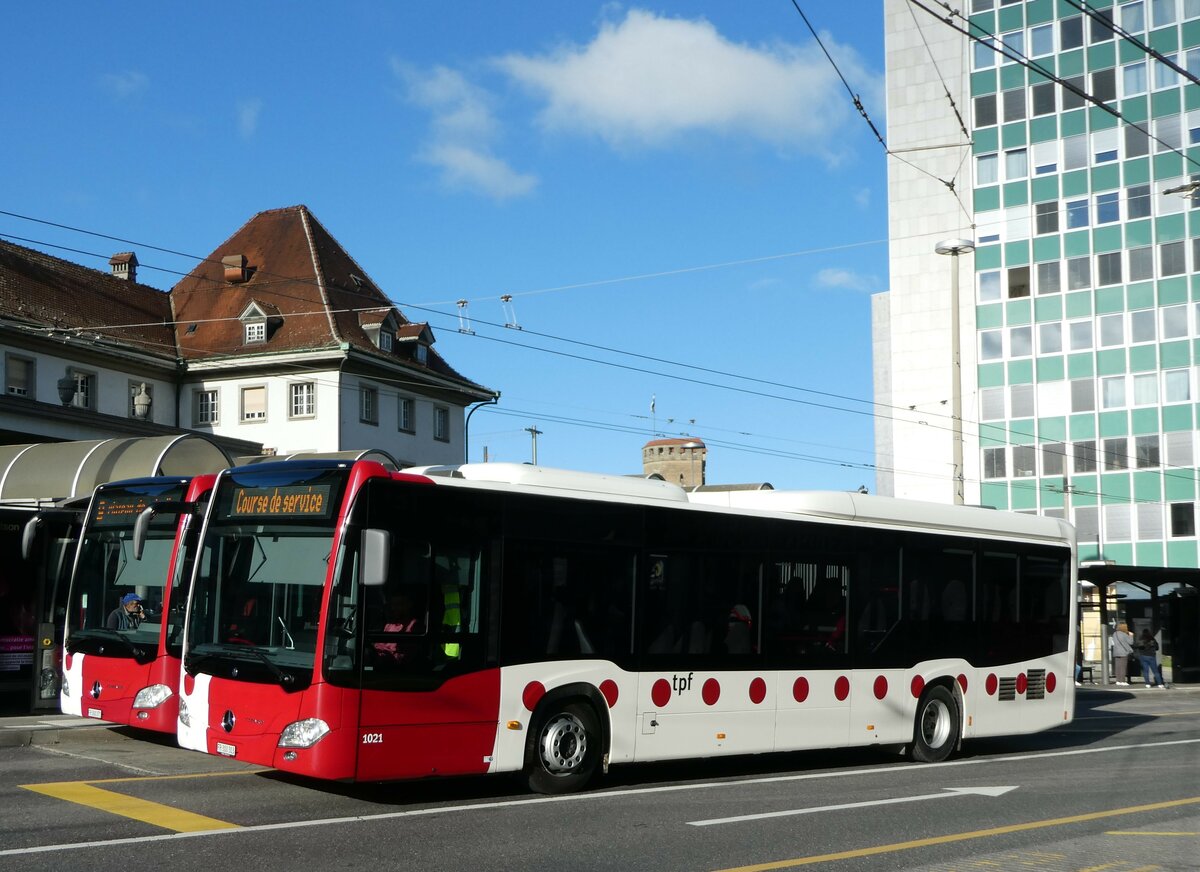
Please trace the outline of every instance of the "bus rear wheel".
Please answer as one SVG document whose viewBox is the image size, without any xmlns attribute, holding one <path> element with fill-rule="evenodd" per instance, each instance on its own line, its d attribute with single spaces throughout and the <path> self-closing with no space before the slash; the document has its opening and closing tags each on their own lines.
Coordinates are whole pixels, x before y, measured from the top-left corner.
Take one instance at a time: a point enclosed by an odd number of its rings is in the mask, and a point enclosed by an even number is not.
<svg viewBox="0 0 1200 872">
<path fill-rule="evenodd" d="M 960 721 L 958 706 L 951 692 L 942 686 L 934 686 L 927 689 L 918 702 L 911 753 L 914 760 L 925 763 L 941 762 L 948 758 L 955 746 L 959 735 Z"/>
<path fill-rule="evenodd" d="M 583 789 L 595 775 L 601 756 L 600 733 L 596 717 L 590 706 L 577 702 L 549 706 L 538 719 L 536 728 L 532 732 L 532 742 L 527 751 L 526 770 L 530 789 L 541 794 L 563 794 Z"/>
</svg>

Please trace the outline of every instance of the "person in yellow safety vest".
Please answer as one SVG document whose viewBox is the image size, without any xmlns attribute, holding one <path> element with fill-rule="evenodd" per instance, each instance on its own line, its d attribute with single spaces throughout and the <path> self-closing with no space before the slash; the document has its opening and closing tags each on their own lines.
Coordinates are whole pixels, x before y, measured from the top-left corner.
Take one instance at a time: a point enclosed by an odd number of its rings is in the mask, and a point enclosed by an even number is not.
<svg viewBox="0 0 1200 872">
<path fill-rule="evenodd" d="M 448 583 L 442 585 L 443 603 L 442 632 L 444 636 L 455 635 L 460 631 L 461 615 L 460 591 L 458 585 L 453 583 Z M 443 642 L 442 647 L 444 655 L 450 659 L 461 659 L 461 645 L 457 642 Z"/>
</svg>

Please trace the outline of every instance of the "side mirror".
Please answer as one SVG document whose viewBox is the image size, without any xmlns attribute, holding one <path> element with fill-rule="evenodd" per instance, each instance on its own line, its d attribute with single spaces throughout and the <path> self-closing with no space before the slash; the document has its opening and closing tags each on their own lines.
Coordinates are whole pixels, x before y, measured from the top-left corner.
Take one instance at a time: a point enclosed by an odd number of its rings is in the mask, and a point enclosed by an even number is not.
<svg viewBox="0 0 1200 872">
<path fill-rule="evenodd" d="M 360 565 L 360 582 L 367 587 L 378 587 L 384 585 L 388 577 L 390 558 L 391 535 L 388 531 L 379 529 L 365 529 L 362 533 L 362 541 Z"/>
<path fill-rule="evenodd" d="M 23 560 L 28 560 L 32 553 L 39 527 L 43 524 L 43 520 L 40 515 L 35 515 L 23 527 L 21 542 L 21 555 Z"/>
<path fill-rule="evenodd" d="M 136 560 L 141 560 L 150 524 L 157 514 L 189 514 L 195 511 L 195 504 L 187 501 L 161 501 L 146 508 L 139 515 L 135 523 L 133 538 L 133 555 Z"/>
</svg>

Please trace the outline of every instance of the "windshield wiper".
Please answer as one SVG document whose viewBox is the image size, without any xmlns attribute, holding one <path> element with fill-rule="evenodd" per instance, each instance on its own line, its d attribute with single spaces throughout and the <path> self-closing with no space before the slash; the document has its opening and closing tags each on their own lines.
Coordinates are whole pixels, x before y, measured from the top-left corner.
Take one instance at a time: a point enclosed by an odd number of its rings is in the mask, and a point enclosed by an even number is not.
<svg viewBox="0 0 1200 872">
<path fill-rule="evenodd" d="M 246 645 L 218 645 L 214 646 L 205 646 L 207 650 L 200 652 L 188 652 L 187 665 L 196 666 L 210 660 L 221 660 L 229 655 L 233 655 L 234 659 L 244 659 L 245 655 L 249 655 L 262 662 L 281 685 L 286 686 L 294 683 L 295 679 L 293 675 L 281 669 L 267 654 L 257 647 Z"/>
<path fill-rule="evenodd" d="M 117 631 L 105 628 L 94 628 L 85 630 L 78 630 L 72 633 L 68 645 L 68 651 L 72 643 L 77 644 L 81 642 L 105 643 L 110 641 L 119 642 L 128 653 L 135 656 L 141 656 L 145 653 L 142 646 L 135 644 L 126 636 L 121 634 Z"/>
<path fill-rule="evenodd" d="M 281 685 L 288 685 L 294 683 L 294 676 L 284 671 L 276 664 L 271 659 L 266 653 L 255 647 L 246 648 L 246 652 L 252 654 L 262 661 L 275 676 Z"/>
</svg>

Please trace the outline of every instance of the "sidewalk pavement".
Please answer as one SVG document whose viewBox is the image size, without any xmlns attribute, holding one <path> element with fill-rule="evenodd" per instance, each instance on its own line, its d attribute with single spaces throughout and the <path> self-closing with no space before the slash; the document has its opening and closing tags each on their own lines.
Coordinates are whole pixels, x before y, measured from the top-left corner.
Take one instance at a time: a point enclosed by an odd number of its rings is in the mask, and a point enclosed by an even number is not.
<svg viewBox="0 0 1200 872">
<path fill-rule="evenodd" d="M 0 748 L 36 745 L 49 745 L 60 744 L 66 736 L 73 732 L 84 730 L 108 729 L 119 725 L 105 721 L 51 712 L 41 714 L 25 715 L 0 715 Z"/>
</svg>

